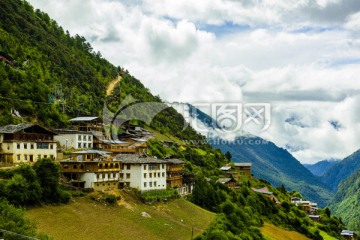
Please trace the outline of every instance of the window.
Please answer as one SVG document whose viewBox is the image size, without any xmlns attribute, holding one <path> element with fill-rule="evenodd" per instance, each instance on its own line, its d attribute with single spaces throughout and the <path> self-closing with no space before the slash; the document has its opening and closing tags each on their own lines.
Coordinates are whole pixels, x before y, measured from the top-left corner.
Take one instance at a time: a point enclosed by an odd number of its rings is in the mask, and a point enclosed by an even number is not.
<svg viewBox="0 0 360 240">
<path fill-rule="evenodd" d="M 162 176 L 163 177 L 165 177 L 165 173 L 163 171 Z"/>
<path fill-rule="evenodd" d="M 53 144 L 49 144 L 50 149 L 53 149 Z"/>
<path fill-rule="evenodd" d="M 112 173 L 108 173 L 108 179 L 112 178 Z"/>
<path fill-rule="evenodd" d="M 96 185 L 99 186 L 99 184 Z"/>
<path fill-rule="evenodd" d="M 157 182 L 155 180 L 154 185 L 155 188 L 157 186 Z"/>
<path fill-rule="evenodd" d="M 27 143 L 24 143 L 24 149 L 27 149 Z"/>
<path fill-rule="evenodd" d="M 102 169 L 102 164 L 99 164 L 99 169 Z"/>
<path fill-rule="evenodd" d="M 83 148 L 86 148 L 86 143 L 83 143 Z"/>
<path fill-rule="evenodd" d="M 108 168 L 108 164 L 106 162 L 105 167 L 106 170 Z"/>
<path fill-rule="evenodd" d="M 27 161 L 28 160 L 28 156 L 26 155 L 24 155 L 24 160 Z"/>
<path fill-rule="evenodd" d="M 148 177 L 147 176 L 147 173 L 144 173 L 144 178 Z"/>
<path fill-rule="evenodd" d="M 115 168 L 119 168 L 119 164 L 117 162 L 115 165 Z"/>
<path fill-rule="evenodd" d="M 102 176 L 103 179 L 105 179 L 105 173 L 103 173 Z"/>
<path fill-rule="evenodd" d="M 17 156 L 17 161 L 20 161 L 21 157 L 21 155 L 19 153 Z"/>
<path fill-rule="evenodd" d="M 77 169 L 77 165 L 75 163 L 73 166 L 73 169 Z"/>
<path fill-rule="evenodd" d="M 50 158 L 54 159 L 54 155 L 50 155 Z"/>
<path fill-rule="evenodd" d="M 17 143 L 17 149 L 20 149 L 20 143 Z"/>
<path fill-rule="evenodd" d="M 125 176 L 124 175 L 123 173 L 120 173 L 120 177 L 121 179 Z"/>
<path fill-rule="evenodd" d="M 110 168 L 113 168 L 113 163 L 110 163 Z"/>
<path fill-rule="evenodd" d="M 92 144 L 90 143 L 88 143 L 88 148 L 91 148 L 92 146 Z"/>
<path fill-rule="evenodd" d="M 37 143 L 37 149 L 49 149 L 49 143 Z"/>
<path fill-rule="evenodd" d="M 131 178 L 130 177 L 130 173 L 127 173 L 126 176 L 127 179 Z"/>
<path fill-rule="evenodd" d="M 149 182 L 149 187 L 152 187 L 152 182 Z"/>
<path fill-rule="evenodd" d="M 144 170 L 146 170 L 146 165 L 144 165 Z"/>
<path fill-rule="evenodd" d="M 79 135 L 78 138 L 79 141 L 81 141 L 81 135 Z"/>
<path fill-rule="evenodd" d="M 91 136 L 89 134 L 88 139 L 90 142 L 91 140 Z"/>
<path fill-rule="evenodd" d="M 165 167 L 165 164 L 162 164 L 162 169 L 166 168 Z"/>
<path fill-rule="evenodd" d="M 100 177 L 100 174 L 96 174 L 97 179 L 101 178 Z"/>
<path fill-rule="evenodd" d="M 31 144 L 30 147 L 32 149 L 34 149 L 34 144 Z"/>
<path fill-rule="evenodd" d="M 146 188 L 147 187 L 147 183 L 145 181 L 144 183 L 144 187 Z"/>
<path fill-rule="evenodd" d="M 155 170 L 159 169 L 159 165 L 149 165 L 149 170 Z"/>
<path fill-rule="evenodd" d="M 81 148 L 81 143 L 78 143 L 78 148 Z"/>
<path fill-rule="evenodd" d="M 160 177 L 160 171 L 158 174 L 158 177 Z"/>
<path fill-rule="evenodd" d="M 41 159 L 41 155 L 39 154 L 37 159 L 40 160 Z"/>
<path fill-rule="evenodd" d="M 44 155 L 44 158 L 47 158 L 47 155 Z"/>
<path fill-rule="evenodd" d="M 84 169 L 84 165 L 82 164 L 80 165 L 80 169 L 84 170 L 82 169 Z"/>
<path fill-rule="evenodd" d="M 149 177 L 152 178 L 152 173 L 149 173 Z"/>
<path fill-rule="evenodd" d="M 131 166 L 130 164 L 127 164 L 127 170 L 130 170 Z"/>
</svg>

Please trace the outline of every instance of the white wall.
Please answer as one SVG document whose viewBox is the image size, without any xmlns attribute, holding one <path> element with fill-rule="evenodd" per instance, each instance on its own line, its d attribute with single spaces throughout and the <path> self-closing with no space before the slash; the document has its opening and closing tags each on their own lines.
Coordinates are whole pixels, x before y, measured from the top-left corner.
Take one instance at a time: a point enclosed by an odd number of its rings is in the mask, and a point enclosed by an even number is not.
<svg viewBox="0 0 360 240">
<path fill-rule="evenodd" d="M 122 171 L 123 175 L 123 179 L 120 179 L 124 182 L 130 182 L 130 187 L 135 188 L 136 188 L 142 191 L 151 190 L 162 189 L 166 189 L 166 164 L 156 164 L 161 166 L 159 170 L 149 170 L 149 165 L 149 164 L 131 164 L 131 167 L 129 171 L 125 165 L 124 169 Z M 126 179 L 126 174 L 130 172 L 130 179 Z M 144 165 L 146 165 L 146 170 L 144 170 Z M 144 173 L 146 173 L 146 178 L 144 178 Z M 150 178 L 150 173 L 152 173 L 152 178 Z M 144 186 L 144 182 L 146 182 L 146 187 Z M 158 177 L 158 173 L 160 173 L 160 177 Z M 150 186 L 150 181 L 152 184 L 151 188 Z M 162 168 L 162 165 L 164 165 L 164 168 Z M 154 185 L 155 183 L 156 181 L 156 186 Z M 155 164 L 151 164 L 150 165 L 154 165 Z"/>
<path fill-rule="evenodd" d="M 69 133 L 63 134 L 61 133 L 55 136 L 54 137 L 55 141 L 59 142 L 62 149 L 72 149 L 76 149 L 93 148 L 93 135 L 90 133 Z"/>
</svg>

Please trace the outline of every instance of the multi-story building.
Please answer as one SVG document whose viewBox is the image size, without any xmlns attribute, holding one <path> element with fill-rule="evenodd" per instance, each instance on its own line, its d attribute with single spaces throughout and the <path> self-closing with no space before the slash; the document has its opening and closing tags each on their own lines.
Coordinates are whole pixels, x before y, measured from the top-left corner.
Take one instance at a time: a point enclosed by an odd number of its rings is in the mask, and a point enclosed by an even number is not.
<svg viewBox="0 0 360 240">
<path fill-rule="evenodd" d="M 156 190 L 162 189 L 166 189 L 167 186 L 166 181 L 166 161 L 154 158 L 148 157 L 142 157 L 135 154 L 118 154 L 114 159 L 121 162 L 120 187 L 128 187 L 135 188 L 141 191 Z"/>
<path fill-rule="evenodd" d="M 167 186 L 170 187 L 174 188 L 178 188 L 182 187 L 183 183 L 183 169 L 184 161 L 177 159 L 166 159 L 166 172 L 167 178 L 166 176 Z"/>
<path fill-rule="evenodd" d="M 60 130 L 56 131 L 57 135 L 53 138 L 60 143 L 60 145 L 61 149 L 65 150 L 70 149 L 89 149 L 93 148 L 93 134 L 89 132 L 72 130 Z"/>
<path fill-rule="evenodd" d="M 245 175 L 249 177 L 251 177 L 251 169 L 252 163 L 245 163 L 237 162 L 235 163 L 234 164 L 234 168 L 238 171 L 240 175 Z"/>
<path fill-rule="evenodd" d="M 107 152 L 96 150 L 82 150 L 84 151 L 73 152 L 71 159 L 60 161 L 61 168 L 61 172 L 66 182 L 71 184 L 75 186 L 87 189 L 102 190 L 118 188 L 120 173 L 120 162 L 114 160 L 110 158 L 109 152 Z"/>
<path fill-rule="evenodd" d="M 44 158 L 51 158 L 56 159 L 57 155 L 57 146 L 54 137 L 56 134 L 36 124 L 20 124 L 16 125 L 10 125 L 4 126 L 0 128 L 0 161 L 8 163 L 35 162 L 39 159 Z"/>
</svg>

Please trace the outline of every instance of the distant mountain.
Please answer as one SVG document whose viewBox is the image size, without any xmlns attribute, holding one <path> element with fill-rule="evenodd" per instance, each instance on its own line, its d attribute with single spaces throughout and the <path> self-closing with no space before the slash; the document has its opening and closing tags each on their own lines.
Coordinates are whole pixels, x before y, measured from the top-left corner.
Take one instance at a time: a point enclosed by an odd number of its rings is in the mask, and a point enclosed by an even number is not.
<svg viewBox="0 0 360 240">
<path fill-rule="evenodd" d="M 340 182 L 348 177 L 360 168 L 360 149 L 352 154 L 341 161 L 335 164 L 331 167 L 325 171 L 321 177 L 322 181 L 333 191 L 336 192 L 338 188 L 338 186 Z"/>
<path fill-rule="evenodd" d="M 315 176 L 286 150 L 277 146 L 271 142 L 245 132 L 240 132 L 238 137 L 232 142 L 221 139 L 214 129 L 220 129 L 212 118 L 193 106 L 189 105 L 189 115 L 194 119 L 203 123 L 203 125 L 208 127 L 210 133 L 214 133 L 214 137 L 208 139 L 209 143 L 215 148 L 219 148 L 223 153 L 230 152 L 232 156 L 232 160 L 236 162 L 252 162 L 252 172 L 255 177 L 262 178 L 268 181 L 272 184 L 276 186 L 283 184 L 289 189 L 299 191 L 302 195 L 311 200 L 317 202 L 320 206 L 324 206 L 330 201 L 332 193 L 321 181 L 319 177 Z"/>
<path fill-rule="evenodd" d="M 320 161 L 314 164 L 302 164 L 315 175 L 317 176 L 321 176 L 324 172 L 335 164 L 339 162 L 341 160 L 322 160 L 324 161 Z"/>
<path fill-rule="evenodd" d="M 339 184 L 338 190 L 334 198 L 330 204 L 330 208 L 333 214 L 340 216 L 350 229 L 353 230 L 360 231 L 360 172 L 359 168 L 357 171 Z"/>
<path fill-rule="evenodd" d="M 331 191 L 320 181 L 319 177 L 315 176 L 286 150 L 277 146 L 271 142 L 255 136 L 251 137 L 247 136 L 242 136 L 235 139 L 234 143 L 223 144 L 224 141 L 210 141 L 213 147 L 221 149 L 224 153 L 228 151 L 231 153 L 233 161 L 240 162 L 252 162 L 252 172 L 255 177 L 262 178 L 268 181 L 272 184 L 276 186 L 283 184 L 289 189 L 299 191 L 302 195 L 311 200 L 317 202 L 321 206 L 325 206 L 331 198 Z"/>
</svg>

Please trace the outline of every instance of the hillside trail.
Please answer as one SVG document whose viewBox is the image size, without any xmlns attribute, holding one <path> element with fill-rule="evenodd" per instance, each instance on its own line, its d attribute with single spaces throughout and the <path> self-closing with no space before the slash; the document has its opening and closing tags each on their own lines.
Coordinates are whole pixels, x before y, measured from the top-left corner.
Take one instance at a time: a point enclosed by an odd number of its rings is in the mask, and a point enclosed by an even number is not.
<svg viewBox="0 0 360 240">
<path fill-rule="evenodd" d="M 117 76 L 116 78 L 109 83 L 106 89 L 106 96 L 110 96 L 111 94 L 114 90 L 116 86 L 121 80 L 121 76 Z"/>
</svg>

